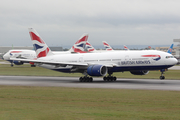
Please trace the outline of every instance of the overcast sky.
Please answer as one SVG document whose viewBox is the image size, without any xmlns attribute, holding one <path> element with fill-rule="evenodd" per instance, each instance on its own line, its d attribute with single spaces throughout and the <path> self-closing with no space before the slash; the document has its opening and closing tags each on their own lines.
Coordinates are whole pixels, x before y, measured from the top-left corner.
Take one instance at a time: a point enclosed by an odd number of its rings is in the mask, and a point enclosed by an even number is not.
<svg viewBox="0 0 180 120">
<path fill-rule="evenodd" d="M 28 28 L 31 27 L 35 28 L 36 30 L 47 44 L 50 46 L 60 46 L 73 45 L 84 33 L 88 33 L 89 35 L 88 41 L 93 45 L 102 45 L 102 41 L 107 41 L 111 46 L 116 45 L 169 45 L 173 43 L 173 39 L 177 39 L 180 38 L 180 0 L 0 0 L 0 46 L 11 46 L 12 44 L 15 46 L 32 46 L 32 45 L 28 31 Z"/>
</svg>

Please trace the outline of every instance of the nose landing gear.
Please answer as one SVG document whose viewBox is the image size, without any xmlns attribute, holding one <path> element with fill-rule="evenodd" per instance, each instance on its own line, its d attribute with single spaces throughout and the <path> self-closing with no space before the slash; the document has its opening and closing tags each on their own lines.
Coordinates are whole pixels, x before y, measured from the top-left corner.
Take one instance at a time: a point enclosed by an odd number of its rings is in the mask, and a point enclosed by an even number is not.
<svg viewBox="0 0 180 120">
<path fill-rule="evenodd" d="M 13 67 L 14 66 L 12 61 L 11 63 L 11 67 Z"/>
<path fill-rule="evenodd" d="M 165 69 L 160 70 L 161 72 L 160 80 L 161 78 L 161 80 L 165 79 L 165 75 L 164 77 L 163 75 L 165 71 Z"/>
</svg>

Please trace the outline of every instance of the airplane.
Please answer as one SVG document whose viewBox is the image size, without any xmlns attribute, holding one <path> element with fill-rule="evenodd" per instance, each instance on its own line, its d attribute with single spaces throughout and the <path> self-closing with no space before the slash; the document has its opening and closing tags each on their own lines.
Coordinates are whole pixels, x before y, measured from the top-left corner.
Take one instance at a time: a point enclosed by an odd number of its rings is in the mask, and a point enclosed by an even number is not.
<svg viewBox="0 0 180 120">
<path fill-rule="evenodd" d="M 39 42 L 36 38 L 32 38 L 32 42 L 35 47 L 37 57 L 38 58 L 34 60 L 28 59 L 22 59 L 12 58 L 12 60 L 16 60 L 28 62 L 33 62 L 34 64 L 39 66 L 45 68 L 53 70 L 60 72 L 69 73 L 76 73 L 76 72 L 84 74 L 84 77 L 80 77 L 79 80 L 81 82 L 92 82 L 94 76 L 99 77 L 103 77 L 104 82 L 105 81 L 116 81 L 116 77 L 111 75 L 115 72 L 120 72 L 129 71 L 131 74 L 136 75 L 145 75 L 149 73 L 149 71 L 154 70 L 161 70 L 166 69 L 173 66 L 178 62 L 176 58 L 174 58 L 170 53 L 154 50 L 147 50 L 135 51 L 137 50 L 129 51 L 119 51 L 109 52 L 95 53 L 73 54 L 67 54 L 57 55 L 59 54 L 54 55 L 45 42 Z M 161 71 L 161 74 L 160 79 L 165 79 L 165 76 L 163 76 L 164 72 L 165 71 Z M 33 32 L 34 34 L 34 30 L 33 28 L 29 28 L 29 33 Z M 42 48 L 36 47 L 36 44 L 43 46 Z M 43 53 L 45 54 L 40 54 Z"/>
<path fill-rule="evenodd" d="M 11 63 L 11 67 L 15 66 L 12 64 L 19 65 L 23 65 L 25 63 L 29 63 L 27 62 L 18 61 L 14 60 L 15 61 L 10 60 L 10 58 L 17 58 L 28 59 L 32 59 L 36 58 L 36 55 L 34 50 L 30 50 L 22 49 L 23 50 L 19 49 L 14 49 L 10 50 L 6 53 L 3 55 L 3 60 L 9 61 Z M 32 67 L 35 67 L 33 66 L 35 65 L 31 64 Z"/>
<path fill-rule="evenodd" d="M 104 46 L 105 47 L 107 51 L 113 51 L 112 47 L 105 41 L 102 41 Z M 129 50 L 127 46 L 124 45 L 124 49 L 127 50 Z"/>
<path fill-rule="evenodd" d="M 167 52 L 171 54 L 172 54 L 173 46 L 175 44 L 172 44 L 168 50 Z"/>
<path fill-rule="evenodd" d="M 11 49 L 13 50 L 9 50 L 6 54 L 3 55 L 3 59 L 10 62 L 12 67 L 15 66 L 12 64 L 18 65 L 22 65 L 27 62 L 18 61 L 14 60 L 15 61 L 10 60 L 10 58 L 16 58 L 29 59 L 33 59 L 37 58 L 35 50 L 29 50 L 19 49 L 21 50 L 15 49 L 17 50 Z M 52 51 L 53 54 L 64 54 L 79 53 L 84 53 L 86 43 L 88 38 L 88 34 L 83 34 L 76 43 L 72 46 L 70 50 L 66 51 Z M 30 36 L 39 39 L 40 42 L 42 40 L 35 35 L 37 34 L 37 35 L 39 34 L 35 31 L 34 31 L 36 34 L 30 33 Z M 34 48 L 38 47 L 40 48 L 43 47 L 37 44 L 34 47 Z M 32 67 L 34 67 L 36 66 L 32 63 L 30 63 Z"/>
<path fill-rule="evenodd" d="M 110 46 L 106 41 L 102 41 L 105 47 L 106 49 L 107 47 L 106 51 L 102 50 L 98 50 L 98 51 L 87 41 L 86 46 L 88 52 L 101 52 L 113 51 L 113 50 Z M 127 46 L 124 45 L 124 49 L 127 50 L 129 50 Z"/>
<path fill-rule="evenodd" d="M 104 46 L 105 47 L 107 51 L 113 51 L 112 47 L 105 41 L 102 41 Z"/>
<path fill-rule="evenodd" d="M 96 52 L 96 50 L 87 40 L 86 44 L 86 48 L 88 52 Z"/>
<path fill-rule="evenodd" d="M 127 50 L 129 50 L 128 47 L 124 45 L 124 49 Z"/>
<path fill-rule="evenodd" d="M 108 52 L 110 51 L 104 50 L 96 50 L 87 40 L 86 44 L 86 48 L 88 52 Z"/>
</svg>

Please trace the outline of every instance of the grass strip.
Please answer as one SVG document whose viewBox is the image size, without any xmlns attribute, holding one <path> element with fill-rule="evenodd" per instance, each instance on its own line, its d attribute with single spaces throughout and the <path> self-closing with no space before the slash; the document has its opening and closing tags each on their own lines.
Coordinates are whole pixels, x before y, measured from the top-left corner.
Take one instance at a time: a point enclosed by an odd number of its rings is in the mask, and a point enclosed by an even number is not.
<svg viewBox="0 0 180 120">
<path fill-rule="evenodd" d="M 165 119 L 163 120 L 180 119 L 180 92 L 176 91 L 140 90 L 127 90 L 113 89 L 75 88 L 51 87 L 34 87 L 12 86 L 0 86 L 0 119 L 15 119 L 19 120 L 30 119 L 36 120 L 47 119 L 61 119 L 76 120 L 74 119 L 83 120 L 118 120 L 120 119 L 127 120 L 131 119 L 136 120 L 152 120 Z"/>
</svg>

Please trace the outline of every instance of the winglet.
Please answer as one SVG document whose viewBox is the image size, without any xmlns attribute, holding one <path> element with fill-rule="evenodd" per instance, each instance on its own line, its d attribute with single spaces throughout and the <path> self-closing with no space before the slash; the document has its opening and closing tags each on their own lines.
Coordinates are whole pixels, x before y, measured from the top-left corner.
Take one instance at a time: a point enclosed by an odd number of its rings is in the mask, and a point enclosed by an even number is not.
<svg viewBox="0 0 180 120">
<path fill-rule="evenodd" d="M 168 53 L 172 54 L 173 46 L 175 44 L 172 44 L 168 50 L 167 53 Z"/>
<path fill-rule="evenodd" d="M 50 49 L 42 39 L 35 29 L 31 28 L 29 28 L 29 32 L 33 45 L 36 52 L 36 54 L 37 58 L 44 57 L 51 55 L 53 55 L 53 54 Z"/>
</svg>

